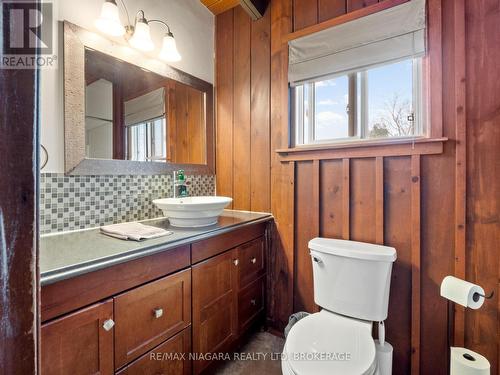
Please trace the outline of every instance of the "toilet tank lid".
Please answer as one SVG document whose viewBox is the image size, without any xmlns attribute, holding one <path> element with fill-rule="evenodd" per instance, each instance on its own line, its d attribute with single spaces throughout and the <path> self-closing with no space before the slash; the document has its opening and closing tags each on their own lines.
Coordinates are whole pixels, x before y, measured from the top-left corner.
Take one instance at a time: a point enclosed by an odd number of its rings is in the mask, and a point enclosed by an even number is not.
<svg viewBox="0 0 500 375">
<path fill-rule="evenodd" d="M 325 238 L 315 238 L 309 241 L 309 249 L 328 254 L 331 254 L 344 257 L 376 261 L 394 262 L 397 258 L 396 249 L 392 247 L 353 241 Z"/>
</svg>

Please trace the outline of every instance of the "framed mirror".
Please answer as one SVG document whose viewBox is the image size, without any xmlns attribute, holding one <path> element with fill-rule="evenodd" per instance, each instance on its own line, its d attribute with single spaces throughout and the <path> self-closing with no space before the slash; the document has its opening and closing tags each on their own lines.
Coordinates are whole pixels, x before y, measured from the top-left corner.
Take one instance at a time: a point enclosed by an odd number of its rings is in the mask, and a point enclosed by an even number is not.
<svg viewBox="0 0 500 375">
<path fill-rule="evenodd" d="M 65 140 L 65 174 L 79 175 L 162 174 L 178 169 L 197 174 L 214 173 L 213 85 L 146 56 L 124 45 L 105 38 L 68 22 L 64 22 L 64 102 Z"/>
</svg>

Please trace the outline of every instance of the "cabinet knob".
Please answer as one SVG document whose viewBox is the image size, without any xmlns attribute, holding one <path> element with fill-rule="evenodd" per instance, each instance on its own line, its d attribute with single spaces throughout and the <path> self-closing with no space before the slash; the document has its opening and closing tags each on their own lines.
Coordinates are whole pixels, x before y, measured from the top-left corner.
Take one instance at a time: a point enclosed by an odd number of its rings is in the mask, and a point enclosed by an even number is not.
<svg viewBox="0 0 500 375">
<path fill-rule="evenodd" d="M 155 308 L 153 311 L 154 317 L 157 319 L 163 316 L 163 309 L 161 308 Z"/>
<path fill-rule="evenodd" d="M 114 327 L 115 323 L 112 319 L 109 319 L 105 321 L 104 320 L 103 327 L 105 331 L 109 331 Z"/>
<path fill-rule="evenodd" d="M 256 304 L 256 300 L 254 299 L 253 298 L 250 302 L 252 306 L 255 306 Z"/>
<path fill-rule="evenodd" d="M 255 264 L 257 260 L 256 259 L 254 256 L 251 260 L 251 263 L 254 264 Z"/>
<path fill-rule="evenodd" d="M 233 262 L 235 266 L 238 266 L 239 262 L 239 259 L 235 259 Z"/>
</svg>

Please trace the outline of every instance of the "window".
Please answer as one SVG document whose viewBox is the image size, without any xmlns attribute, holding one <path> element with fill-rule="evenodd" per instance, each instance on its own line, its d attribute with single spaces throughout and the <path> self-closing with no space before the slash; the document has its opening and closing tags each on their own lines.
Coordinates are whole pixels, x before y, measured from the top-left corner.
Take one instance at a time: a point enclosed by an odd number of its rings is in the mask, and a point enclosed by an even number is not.
<svg viewBox="0 0 500 375">
<path fill-rule="evenodd" d="M 166 161 L 166 120 L 164 116 L 147 122 L 131 125 L 127 127 L 127 160 L 140 161 Z"/>
<path fill-rule="evenodd" d="M 424 135 L 424 126 L 421 93 L 422 78 L 421 69 L 421 58 L 412 58 L 393 63 L 377 66 L 332 78 L 302 84 L 293 88 L 294 109 L 293 114 L 293 122 L 295 126 L 295 144 L 299 145 L 379 138 L 396 138 L 420 136 Z"/>
</svg>

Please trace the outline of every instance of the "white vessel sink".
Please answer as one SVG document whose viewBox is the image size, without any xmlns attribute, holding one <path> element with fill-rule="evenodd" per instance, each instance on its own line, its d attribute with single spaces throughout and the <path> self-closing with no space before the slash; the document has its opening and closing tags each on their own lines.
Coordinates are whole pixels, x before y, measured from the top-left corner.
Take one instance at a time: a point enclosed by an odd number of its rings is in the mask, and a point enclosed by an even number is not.
<svg viewBox="0 0 500 375">
<path fill-rule="evenodd" d="M 232 198 L 216 196 L 201 196 L 199 197 L 171 198 L 157 199 L 152 202 L 162 210 L 164 215 L 169 219 L 171 225 L 177 227 L 198 227 L 209 226 L 217 223 L 218 218 L 221 214 L 226 206 L 232 202 Z"/>
</svg>

